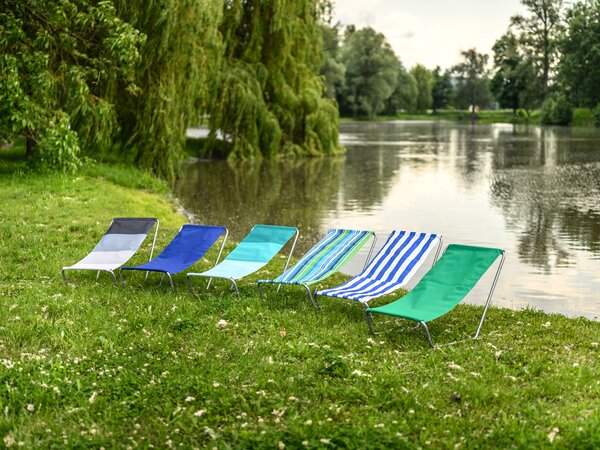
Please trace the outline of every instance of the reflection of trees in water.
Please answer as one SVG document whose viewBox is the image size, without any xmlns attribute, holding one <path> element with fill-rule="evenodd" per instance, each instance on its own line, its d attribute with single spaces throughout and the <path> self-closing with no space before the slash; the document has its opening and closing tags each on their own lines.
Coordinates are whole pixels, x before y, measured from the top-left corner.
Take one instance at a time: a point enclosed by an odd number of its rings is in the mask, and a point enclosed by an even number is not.
<svg viewBox="0 0 600 450">
<path fill-rule="evenodd" d="M 546 271 L 573 263 L 572 249 L 582 247 L 591 252 L 600 253 L 600 163 L 600 154 L 590 151 L 591 146 L 597 144 L 597 134 L 595 139 L 583 132 L 583 136 L 572 130 L 533 128 L 509 137 L 500 135 L 496 140 L 494 167 L 491 184 L 492 203 L 502 210 L 509 227 L 519 231 L 519 256 L 523 261 Z"/>
<path fill-rule="evenodd" d="M 263 223 L 300 226 L 303 235 L 319 234 L 319 226 L 324 209 L 332 207 L 336 202 L 341 168 L 343 158 L 327 158 L 309 159 L 302 159 L 277 161 L 249 161 L 234 163 L 223 161 L 204 161 L 187 165 L 177 189 L 177 194 L 186 208 L 196 215 L 198 220 L 207 223 L 228 225 L 234 239 L 241 239 L 255 223 Z"/>
</svg>

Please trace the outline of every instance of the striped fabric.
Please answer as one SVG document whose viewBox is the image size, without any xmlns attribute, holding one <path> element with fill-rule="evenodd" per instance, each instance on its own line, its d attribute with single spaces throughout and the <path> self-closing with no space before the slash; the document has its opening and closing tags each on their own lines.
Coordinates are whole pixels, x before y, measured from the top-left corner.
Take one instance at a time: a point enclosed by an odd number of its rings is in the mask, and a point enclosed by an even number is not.
<svg viewBox="0 0 600 450">
<path fill-rule="evenodd" d="M 405 286 L 424 262 L 431 251 L 440 241 L 441 236 L 435 234 L 398 231 L 393 231 L 384 245 L 362 273 L 345 283 L 337 287 L 316 292 L 316 295 L 345 298 L 366 303 L 371 299 L 385 295 Z"/>
<path fill-rule="evenodd" d="M 330 229 L 325 237 L 300 259 L 296 264 L 274 280 L 260 280 L 259 283 L 301 284 L 309 285 L 316 283 L 328 277 L 337 271 L 355 255 L 360 249 L 375 233 L 368 231 L 364 231 L 337 229 Z"/>
</svg>

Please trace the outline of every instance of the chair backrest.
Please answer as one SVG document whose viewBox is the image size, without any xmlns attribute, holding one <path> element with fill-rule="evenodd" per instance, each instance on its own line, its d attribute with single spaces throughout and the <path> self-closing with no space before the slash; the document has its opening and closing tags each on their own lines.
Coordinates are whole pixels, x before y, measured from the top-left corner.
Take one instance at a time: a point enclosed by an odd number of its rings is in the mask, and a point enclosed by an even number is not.
<svg viewBox="0 0 600 450">
<path fill-rule="evenodd" d="M 324 238 L 310 250 L 292 267 L 273 281 L 284 283 L 304 283 L 306 284 L 315 283 L 327 277 L 337 271 L 357 253 L 360 249 L 375 233 L 371 231 L 336 229 L 330 229 Z"/>
<path fill-rule="evenodd" d="M 112 220 L 110 227 L 91 252 L 79 262 L 69 267 L 80 269 L 91 269 L 98 268 L 113 269 L 120 266 L 128 261 L 136 252 L 152 228 L 159 221 L 155 218 L 116 218 Z"/>
<path fill-rule="evenodd" d="M 136 251 L 157 221 L 155 218 L 114 218 L 109 228 L 92 251 L 93 252 L 107 252 Z"/>
<path fill-rule="evenodd" d="M 255 225 L 248 234 L 230 254 L 226 257 L 224 261 L 240 261 L 247 262 L 268 263 L 283 247 L 292 237 L 297 231 L 296 227 L 268 225 Z"/>
<path fill-rule="evenodd" d="M 208 250 L 226 231 L 226 227 L 185 224 L 173 239 L 157 257 L 148 263 L 144 264 L 144 268 L 151 268 L 155 267 L 173 274 L 186 269 L 197 262 L 201 258 L 205 255 Z"/>
<path fill-rule="evenodd" d="M 426 322 L 436 319 L 450 311 L 460 303 L 499 256 L 504 252 L 500 249 L 451 244 L 434 266 L 408 294 L 394 302 L 373 310 L 384 310 L 388 314 Z"/>
<path fill-rule="evenodd" d="M 375 256 L 365 269 L 358 277 L 362 279 L 366 278 L 379 280 L 396 284 L 402 284 L 410 279 L 419 268 L 424 261 L 435 244 L 441 237 L 436 234 L 419 232 L 397 231 L 393 231 L 388 237 L 384 245 Z"/>
</svg>

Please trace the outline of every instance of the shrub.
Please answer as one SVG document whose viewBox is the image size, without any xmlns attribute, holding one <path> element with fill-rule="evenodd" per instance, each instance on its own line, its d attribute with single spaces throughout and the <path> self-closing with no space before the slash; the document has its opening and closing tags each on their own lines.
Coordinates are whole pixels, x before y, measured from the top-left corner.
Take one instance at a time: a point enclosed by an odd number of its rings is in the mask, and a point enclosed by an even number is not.
<svg viewBox="0 0 600 450">
<path fill-rule="evenodd" d="M 527 123 L 529 120 L 529 115 L 527 111 L 524 108 L 520 108 L 516 110 L 515 115 L 515 120 L 518 122 L 523 123 Z"/>
<path fill-rule="evenodd" d="M 573 108 L 565 96 L 560 96 L 555 99 L 549 98 L 543 103 L 541 111 L 541 120 L 543 124 L 552 125 L 569 125 L 573 118 Z"/>
<path fill-rule="evenodd" d="M 593 113 L 594 122 L 597 127 L 600 127 L 600 103 L 594 108 Z"/>
</svg>

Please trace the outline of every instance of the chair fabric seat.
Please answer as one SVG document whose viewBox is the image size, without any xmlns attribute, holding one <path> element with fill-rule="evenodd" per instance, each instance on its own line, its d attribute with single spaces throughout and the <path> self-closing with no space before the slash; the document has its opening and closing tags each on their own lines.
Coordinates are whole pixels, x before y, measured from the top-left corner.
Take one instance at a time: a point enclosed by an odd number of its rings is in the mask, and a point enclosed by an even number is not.
<svg viewBox="0 0 600 450">
<path fill-rule="evenodd" d="M 146 263 L 135 267 L 127 266 L 123 267 L 122 270 L 131 270 L 160 272 L 176 274 L 185 270 L 200 260 L 217 240 L 227 231 L 227 227 L 185 224 L 173 239 L 157 257 Z"/>
<path fill-rule="evenodd" d="M 296 284 L 310 285 L 314 284 L 330 276 L 346 264 L 364 245 L 370 239 L 375 235 L 372 231 L 332 229 L 327 232 L 325 237 L 310 250 L 292 267 L 276 278 L 271 280 L 260 280 L 258 284 L 265 283 Z"/>
<path fill-rule="evenodd" d="M 401 231 L 394 231 L 388 237 L 384 245 L 375 256 L 362 273 L 339 286 L 333 288 L 317 291 L 315 295 L 343 298 L 358 301 L 365 304 L 373 299 L 390 293 L 405 286 L 425 261 L 430 253 L 435 247 L 440 245 L 442 237 L 438 234 Z"/>
<path fill-rule="evenodd" d="M 428 322 L 436 319 L 444 315 L 456 307 L 471 290 L 499 256 L 504 252 L 500 249 L 451 244 L 433 267 L 409 293 L 394 302 L 375 308 L 367 308 L 367 313 L 377 313 L 399 317 L 421 322 Z"/>
</svg>

